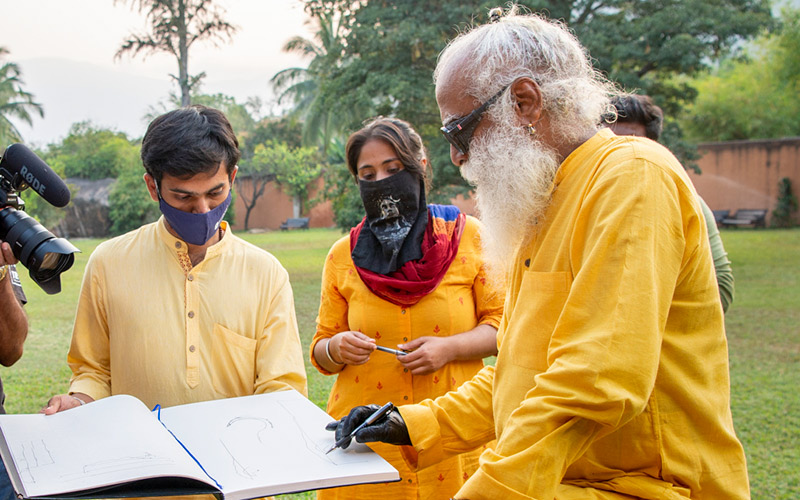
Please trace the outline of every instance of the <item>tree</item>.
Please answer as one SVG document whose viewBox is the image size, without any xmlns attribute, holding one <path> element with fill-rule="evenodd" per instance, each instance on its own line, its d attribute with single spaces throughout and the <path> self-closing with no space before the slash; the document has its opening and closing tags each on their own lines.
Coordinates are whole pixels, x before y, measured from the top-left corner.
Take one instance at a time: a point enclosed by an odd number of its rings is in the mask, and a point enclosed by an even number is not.
<svg viewBox="0 0 800 500">
<path fill-rule="evenodd" d="M 325 185 L 325 189 L 319 194 L 319 199 L 331 201 L 335 223 L 340 229 L 347 231 L 359 223 L 365 215 L 365 210 L 362 202 L 357 184 L 346 164 L 344 143 L 338 139 L 333 139 L 328 149 L 328 155 L 325 169 L 323 173 Z"/>
<path fill-rule="evenodd" d="M 109 194 L 109 218 L 111 222 L 110 231 L 112 235 L 118 235 L 135 229 L 147 223 L 157 220 L 160 214 L 157 204 L 152 200 L 143 180 L 144 168 L 139 164 L 138 166 L 129 166 L 120 173 Z"/>
<path fill-rule="evenodd" d="M 257 202 L 262 197 L 268 183 L 275 179 L 275 174 L 271 171 L 272 166 L 269 162 L 269 155 L 264 153 L 265 148 L 271 147 L 270 142 L 265 144 L 259 144 L 256 148 L 258 154 L 249 160 L 240 162 L 241 171 L 237 177 L 236 187 L 236 191 L 242 199 L 245 206 L 244 231 L 249 230 L 249 220 L 251 213 Z M 249 191 L 244 188 L 243 179 L 249 181 Z"/>
<path fill-rule="evenodd" d="M 132 168 L 142 169 L 139 157 L 139 149 L 131 143 L 125 133 L 117 132 L 107 128 L 98 128 L 88 121 L 83 121 L 72 125 L 67 136 L 59 143 L 51 144 L 44 158 L 49 165 L 56 166 L 61 169 L 66 177 L 76 177 L 93 180 L 118 177 L 122 171 Z"/>
<path fill-rule="evenodd" d="M 335 116 L 347 116 L 348 110 L 369 108 L 370 113 L 350 122 L 347 128 L 355 130 L 363 119 L 376 114 L 396 116 L 410 121 L 424 138 L 435 171 L 433 200 L 449 197 L 454 192 L 445 188 L 455 185 L 467 190 L 456 168 L 450 164 L 448 147 L 439 134 L 440 121 L 431 80 L 437 57 L 448 41 L 471 22 L 486 23 L 486 12 L 498 2 L 473 0 L 442 0 L 433 9 L 426 0 L 352 2 L 347 0 L 307 0 L 306 9 L 332 8 L 341 14 L 345 39 L 342 56 L 319 89 L 322 106 Z M 639 90 L 650 94 L 670 118 L 677 116 L 683 106 L 695 97 L 690 87 L 672 78 L 677 74 L 694 74 L 771 22 L 767 0 L 720 0 L 706 3 L 693 0 L 642 0 L 635 2 L 624 0 L 580 0 L 558 1 L 525 0 L 518 2 L 533 11 L 547 13 L 551 18 L 564 20 L 588 49 L 599 69 L 630 90 Z"/>
<path fill-rule="evenodd" d="M 746 58 L 726 60 L 714 70 L 688 82 L 698 90 L 698 98 L 688 109 L 681 123 L 693 141 L 718 141 L 784 137 L 800 135 L 800 28 L 800 9 L 783 9 L 780 27 L 775 33 L 763 35 L 748 48 Z"/>
<path fill-rule="evenodd" d="M 139 12 L 146 12 L 146 19 L 150 23 L 151 32 L 142 34 L 133 34 L 124 42 L 115 55 L 117 59 L 127 52 L 135 56 L 141 52 L 145 55 L 158 52 L 167 52 L 176 58 L 178 65 L 178 76 L 170 75 L 177 83 L 180 89 L 182 107 L 191 104 L 191 92 L 205 75 L 204 72 L 194 75 L 188 74 L 189 50 L 195 42 L 208 40 L 215 42 L 230 40 L 237 28 L 223 19 L 223 10 L 213 5 L 213 0 L 131 0 L 131 4 L 138 7 Z M 113 0 L 117 3 L 127 3 L 127 0 Z"/>
<path fill-rule="evenodd" d="M 242 177 L 251 181 L 251 190 L 247 193 L 237 183 L 237 189 L 244 202 L 246 208 L 245 221 L 245 229 L 249 228 L 249 216 L 257 201 L 263 195 L 266 185 L 273 180 L 288 194 L 294 198 L 293 217 L 299 217 L 303 210 L 303 204 L 308 198 L 308 184 L 320 176 L 322 168 L 318 161 L 316 149 L 307 147 L 293 148 L 282 142 L 268 141 L 255 147 L 255 152 L 253 158 L 242 165 Z"/>
<path fill-rule="evenodd" d="M 297 36 L 290 39 L 282 49 L 286 52 L 293 53 L 312 58 L 307 68 L 291 67 L 278 72 L 270 80 L 278 96 L 278 104 L 290 100 L 294 104 L 289 116 L 300 118 L 303 124 L 303 145 L 321 145 L 324 151 L 334 133 L 341 132 L 350 119 L 358 114 L 364 107 L 341 109 L 335 114 L 323 101 L 322 89 L 334 70 L 340 65 L 344 48 L 341 21 L 343 15 L 327 5 L 316 6 L 309 3 L 305 9 L 311 16 L 311 22 L 318 27 L 313 40 Z"/>
<path fill-rule="evenodd" d="M 144 171 L 140 158 L 140 146 L 129 140 L 126 134 L 109 129 L 95 126 L 89 121 L 73 123 L 67 136 L 61 142 L 50 144 L 46 153 L 41 156 L 57 173 L 66 177 L 75 177 L 92 180 L 111 178 L 116 179 L 108 196 L 110 227 L 111 233 L 115 235 L 129 231 L 158 218 L 158 207 L 151 199 L 142 178 Z M 49 215 L 47 205 L 35 200 L 31 200 L 37 217 L 44 216 L 49 221 L 55 220 Z"/>
<path fill-rule="evenodd" d="M 24 83 L 21 78 L 21 70 L 17 64 L 10 62 L 4 62 L 0 68 L 0 147 L 4 148 L 11 143 L 23 141 L 21 135 L 15 125 L 9 119 L 13 117 L 32 126 L 32 114 L 36 112 L 40 117 L 44 116 L 42 105 L 34 101 L 33 95 L 23 89 Z M 0 47 L 0 62 L 10 52 L 4 47 Z"/>
</svg>

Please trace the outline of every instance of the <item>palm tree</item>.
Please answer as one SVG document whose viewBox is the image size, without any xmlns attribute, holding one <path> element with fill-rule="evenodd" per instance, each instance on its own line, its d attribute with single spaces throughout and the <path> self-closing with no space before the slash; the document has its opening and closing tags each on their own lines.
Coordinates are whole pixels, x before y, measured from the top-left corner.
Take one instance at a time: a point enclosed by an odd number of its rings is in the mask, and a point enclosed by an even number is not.
<svg viewBox="0 0 800 500">
<path fill-rule="evenodd" d="M 40 117 L 44 116 L 42 105 L 34 101 L 33 95 L 23 90 L 23 83 L 20 69 L 16 63 L 6 62 L 0 66 L 0 146 L 4 147 L 12 142 L 21 142 L 22 138 L 19 131 L 9 118 L 13 117 L 32 126 L 32 114 L 37 112 Z M 0 47 L 0 58 L 7 56 L 10 52 L 4 47 Z"/>
<path fill-rule="evenodd" d="M 283 51 L 313 57 L 307 68 L 293 67 L 279 71 L 270 80 L 278 96 L 278 104 L 291 99 L 294 105 L 290 113 L 303 119 L 303 144 L 308 145 L 321 144 L 325 150 L 334 133 L 340 130 L 350 117 L 332 111 L 323 101 L 322 90 L 334 70 L 342 64 L 344 40 L 344 29 L 340 17 L 332 10 L 316 11 L 311 14 L 318 27 L 313 40 L 297 36 L 290 39 L 283 47 Z M 353 115 L 357 115 L 359 110 L 351 110 Z"/>
</svg>

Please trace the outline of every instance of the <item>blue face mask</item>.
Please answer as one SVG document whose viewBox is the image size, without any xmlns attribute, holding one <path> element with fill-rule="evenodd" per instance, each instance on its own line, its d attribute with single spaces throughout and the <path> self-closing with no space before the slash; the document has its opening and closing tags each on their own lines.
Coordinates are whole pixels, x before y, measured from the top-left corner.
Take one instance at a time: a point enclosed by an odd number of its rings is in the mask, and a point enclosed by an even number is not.
<svg viewBox="0 0 800 500">
<path fill-rule="evenodd" d="M 224 202 L 208 212 L 204 213 L 190 213 L 175 208 L 167 204 L 159 194 L 159 206 L 160 210 L 169 224 L 179 237 L 187 243 L 198 246 L 203 245 L 210 239 L 218 229 L 226 211 L 230 204 L 232 196 L 230 191 Z"/>
</svg>

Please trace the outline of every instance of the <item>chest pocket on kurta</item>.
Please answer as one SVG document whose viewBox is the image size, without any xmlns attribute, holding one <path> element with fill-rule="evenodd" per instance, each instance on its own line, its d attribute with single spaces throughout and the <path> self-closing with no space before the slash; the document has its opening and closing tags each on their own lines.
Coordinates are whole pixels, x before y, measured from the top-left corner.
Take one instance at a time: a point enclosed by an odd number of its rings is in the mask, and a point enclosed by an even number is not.
<svg viewBox="0 0 800 500">
<path fill-rule="evenodd" d="M 255 356 L 257 341 L 243 336 L 216 323 L 213 330 L 211 355 L 215 360 L 214 366 L 209 366 L 214 389 L 224 397 L 234 397 L 252 394 L 255 383 Z"/>
<path fill-rule="evenodd" d="M 568 272 L 535 272 L 529 271 L 524 273 L 513 309 L 510 313 L 503 341 L 503 350 L 508 351 L 508 356 L 513 364 L 541 372 L 547 370 L 547 356 L 550 340 L 555 326 L 560 316 L 570 290 L 571 276 Z"/>
</svg>

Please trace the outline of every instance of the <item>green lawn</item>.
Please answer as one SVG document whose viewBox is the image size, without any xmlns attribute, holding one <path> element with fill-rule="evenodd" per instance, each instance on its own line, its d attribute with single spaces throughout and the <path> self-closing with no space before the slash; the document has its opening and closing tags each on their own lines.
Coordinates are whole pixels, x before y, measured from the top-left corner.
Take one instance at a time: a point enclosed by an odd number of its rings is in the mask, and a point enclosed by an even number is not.
<svg viewBox="0 0 800 500">
<path fill-rule="evenodd" d="M 748 458 L 753 499 L 797 499 L 800 495 L 800 349 L 800 229 L 788 230 L 724 230 L 722 236 L 733 266 L 736 283 L 736 296 L 726 318 L 730 347 L 733 413 L 737 431 L 744 444 Z M 70 372 L 65 361 L 82 272 L 88 256 L 101 240 L 72 240 L 84 252 L 77 256 L 74 267 L 62 276 L 62 293 L 49 297 L 27 278 L 26 270 L 20 269 L 29 301 L 26 309 L 30 318 L 30 331 L 23 358 L 11 368 L 0 368 L 0 372 L 7 394 L 6 408 L 9 413 L 37 412 L 51 394 L 65 392 Z M 342 234 L 334 229 L 244 234 L 245 239 L 273 253 L 289 271 L 294 290 L 300 334 L 306 350 L 313 334 L 322 264 L 328 248 Z M 310 398 L 323 407 L 334 378 L 322 376 L 307 364 Z M 286 496 L 281 498 L 314 498 L 311 494 Z"/>
</svg>

